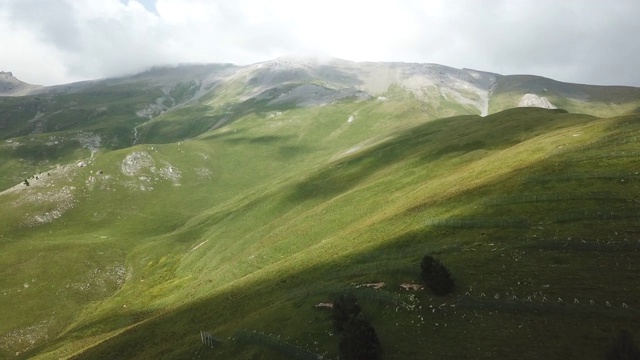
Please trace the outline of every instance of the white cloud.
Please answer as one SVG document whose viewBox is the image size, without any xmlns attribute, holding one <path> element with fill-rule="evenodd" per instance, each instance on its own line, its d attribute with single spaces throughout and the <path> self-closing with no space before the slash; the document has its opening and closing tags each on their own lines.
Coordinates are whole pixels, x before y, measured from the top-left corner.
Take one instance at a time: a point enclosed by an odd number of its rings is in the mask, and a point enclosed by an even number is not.
<svg viewBox="0 0 640 360">
<path fill-rule="evenodd" d="M 2 51 L 0 54 L 0 70 L 12 71 L 14 75 L 25 81 L 32 83 L 41 83 L 45 81 L 49 84 L 61 83 L 78 79 L 69 78 L 60 52 L 54 45 L 48 44 L 44 41 L 38 38 L 34 32 L 28 30 L 17 26 L 13 26 L 9 20 L 9 15 L 5 10 L 0 8 L 0 44 L 2 44 Z"/>
<path fill-rule="evenodd" d="M 230 62 L 246 64 L 295 53 L 329 55 L 352 60 L 433 62 L 458 67 L 468 67 L 504 73 L 533 73 L 566 81 L 593 83 L 622 83 L 640 85 L 634 59 L 640 55 L 640 43 L 631 39 L 640 29 L 640 23 L 628 14 L 640 13 L 640 3 L 633 0 L 620 0 L 608 4 L 593 0 L 568 0 L 561 2 L 548 0 L 494 1 L 400 0 L 396 1 L 358 0 L 293 1 L 281 0 L 156 0 L 154 11 L 150 0 L 93 0 L 0 0 L 0 42 L 7 51 L 0 52 L 0 70 L 10 70 L 27 82 L 49 84 L 80 79 L 122 75 L 143 70 L 154 65 L 187 62 Z"/>
</svg>

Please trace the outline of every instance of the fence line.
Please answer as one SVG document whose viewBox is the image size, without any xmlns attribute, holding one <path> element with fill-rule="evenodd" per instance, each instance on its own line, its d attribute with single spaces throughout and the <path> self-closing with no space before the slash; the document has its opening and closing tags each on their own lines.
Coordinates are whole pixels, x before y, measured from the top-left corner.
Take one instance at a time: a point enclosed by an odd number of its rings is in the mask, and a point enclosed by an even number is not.
<svg viewBox="0 0 640 360">
<path fill-rule="evenodd" d="M 329 359 L 322 355 L 318 354 L 308 349 L 297 346 L 280 339 L 279 334 L 276 339 L 275 334 L 267 335 L 261 332 L 244 330 L 238 332 L 236 336 L 236 341 L 244 344 L 261 346 L 288 356 L 296 359 L 305 360 Z"/>
<path fill-rule="evenodd" d="M 611 317 L 627 318 L 630 315 L 640 315 L 640 311 L 630 307 L 624 302 L 612 302 L 608 300 L 598 302 L 591 299 L 587 302 L 586 300 L 582 302 L 577 298 L 565 301 L 559 296 L 544 295 L 523 297 L 519 298 L 515 295 L 503 296 L 499 294 L 487 296 L 483 293 L 477 298 L 467 292 L 455 305 L 461 308 L 472 309 L 495 310 L 511 312 L 533 312 L 538 313 L 543 312 L 552 313 L 575 312 L 600 315 Z"/>
<path fill-rule="evenodd" d="M 204 331 L 200 331 L 201 340 L 202 344 L 206 345 L 212 348 L 217 344 L 222 343 L 222 341 L 216 338 L 209 333 Z"/>
</svg>

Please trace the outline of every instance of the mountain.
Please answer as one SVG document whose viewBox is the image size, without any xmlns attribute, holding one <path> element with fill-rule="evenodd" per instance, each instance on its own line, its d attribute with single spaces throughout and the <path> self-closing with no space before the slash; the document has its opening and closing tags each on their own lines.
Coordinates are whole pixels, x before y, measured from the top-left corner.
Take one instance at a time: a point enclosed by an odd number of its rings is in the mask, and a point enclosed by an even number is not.
<svg viewBox="0 0 640 360">
<path fill-rule="evenodd" d="M 30 93 L 35 91 L 40 88 L 39 86 L 27 84 L 14 77 L 12 73 L 8 72 L 0 71 L 0 96 L 19 96 L 26 95 Z"/>
<path fill-rule="evenodd" d="M 73 359 L 133 358 L 226 359 L 336 358 L 355 341 L 333 325 L 331 307 L 346 292 L 356 297 L 364 318 L 376 331 L 384 359 L 537 358 L 601 358 L 619 328 L 640 335 L 629 324 L 638 318 L 640 303 L 635 281 L 640 260 L 637 156 L 640 125 L 638 88 L 576 85 L 533 76 L 503 75 L 431 64 L 357 63 L 336 59 L 282 58 L 248 66 L 219 64 L 158 67 L 134 76 L 28 89 L 28 96 L 0 96 L 0 313 L 0 358 Z M 420 262 L 429 253 L 449 269 L 456 287 L 442 298 L 423 286 Z"/>
</svg>

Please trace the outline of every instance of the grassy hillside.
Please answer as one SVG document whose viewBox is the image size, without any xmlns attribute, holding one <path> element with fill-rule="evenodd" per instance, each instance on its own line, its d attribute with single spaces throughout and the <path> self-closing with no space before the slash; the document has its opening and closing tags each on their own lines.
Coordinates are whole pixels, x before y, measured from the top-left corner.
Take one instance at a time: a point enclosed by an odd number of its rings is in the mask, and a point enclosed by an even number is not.
<svg viewBox="0 0 640 360">
<path fill-rule="evenodd" d="M 3 195 L 0 215 L 3 299 L 0 347 L 6 356 L 45 358 L 280 358 L 298 347 L 336 359 L 339 339 L 326 311 L 314 306 L 348 290 L 355 293 L 381 340 L 384 359 L 431 358 L 546 358 L 567 357 L 600 358 L 615 330 L 631 326 L 638 318 L 638 295 L 633 282 L 638 264 L 638 176 L 633 165 L 639 149 L 637 136 L 640 119 L 636 116 L 602 119 L 555 110 L 513 109 L 483 118 L 474 115 L 434 120 L 409 101 L 372 99 L 313 108 L 295 108 L 246 113 L 227 125 L 180 143 L 148 144 L 96 154 L 85 167 L 61 167 L 28 186 Z M 426 253 L 436 254 L 451 270 L 458 285 L 453 295 L 438 299 L 427 290 L 412 292 L 399 287 L 402 283 L 420 284 L 418 261 Z M 210 348 L 200 344 L 202 329 L 224 341 Z M 360 285 L 383 282 L 380 289 Z"/>
<path fill-rule="evenodd" d="M 536 77 L 501 76 L 493 89 L 487 117 L 478 117 L 482 83 L 472 90 L 434 85 L 427 70 L 400 64 L 411 76 L 394 73 L 400 83 L 386 79 L 375 96 L 364 94 L 353 64 L 322 68 L 277 62 L 256 66 L 209 65 L 155 69 L 133 77 L 67 85 L 27 97 L 0 97 L 0 332 L 0 358 L 77 359 L 131 358 L 224 359 L 338 358 L 340 337 L 325 305 L 345 293 L 354 293 L 380 339 L 383 359 L 601 358 L 616 331 L 627 328 L 637 338 L 640 303 L 635 283 L 639 253 L 640 206 L 637 161 L 640 149 L 637 89 L 572 85 Z M 406 290 L 421 283 L 419 262 L 426 253 L 439 258 L 451 271 L 456 282 L 454 293 L 439 298 L 429 290 Z M 534 92 L 567 110 L 511 109 L 526 92 Z M 434 66 L 440 82 L 461 72 Z M 217 338 L 212 348 L 201 343 L 201 330 Z M 389 64 L 369 64 L 372 70 Z"/>
<path fill-rule="evenodd" d="M 191 108 L 181 112 L 179 108 L 193 101 L 215 87 L 218 75 L 233 68 L 229 65 L 214 64 L 210 65 L 188 65 L 172 68 L 158 68 L 130 77 L 84 82 L 39 89 L 34 95 L 18 97 L 0 97 L 0 188 L 0 192 L 40 172 L 58 165 L 67 164 L 74 160 L 80 160 L 96 152 L 125 148 L 140 141 L 142 125 L 169 110 L 176 108 L 178 117 L 194 117 L 195 111 Z M 182 138 L 180 134 L 175 134 L 173 138 Z M 197 135 L 209 128 L 203 127 Z M 193 118 L 190 123 L 197 122 Z"/>
</svg>

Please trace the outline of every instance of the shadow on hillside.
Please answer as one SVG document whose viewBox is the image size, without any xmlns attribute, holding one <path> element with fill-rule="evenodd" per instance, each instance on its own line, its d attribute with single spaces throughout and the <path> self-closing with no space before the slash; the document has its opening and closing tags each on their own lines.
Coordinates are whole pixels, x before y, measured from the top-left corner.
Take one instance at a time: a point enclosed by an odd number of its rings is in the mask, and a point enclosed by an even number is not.
<svg viewBox="0 0 640 360">
<path fill-rule="evenodd" d="M 300 155 L 311 152 L 311 148 L 307 146 L 298 144 L 290 145 L 288 141 L 294 139 L 294 136 L 290 135 L 266 135 L 264 136 L 251 137 L 237 136 L 228 136 L 220 137 L 221 141 L 235 145 L 252 145 L 263 146 L 262 150 L 258 151 L 270 151 L 275 150 L 274 152 L 279 158 L 291 160 Z M 213 135 L 206 138 L 206 139 L 210 139 Z"/>
<path fill-rule="evenodd" d="M 266 136 L 248 137 L 241 137 L 235 136 L 237 137 L 227 138 L 223 139 L 223 141 L 233 144 L 247 144 L 270 145 L 293 138 L 292 135 L 281 136 L 283 135 L 264 135 Z"/>
<path fill-rule="evenodd" d="M 35 347 L 16 356 L 17 359 L 29 359 L 35 356 L 45 349 L 50 350 L 58 348 L 64 345 L 67 341 L 71 340 L 80 341 L 84 339 L 114 331 L 151 318 L 153 314 L 149 312 L 132 311 L 123 307 L 120 311 L 107 317 L 98 319 L 74 328 L 70 332 L 66 332 L 67 336 L 55 338 L 39 346 Z"/>
<path fill-rule="evenodd" d="M 59 145 L 35 144 L 23 144 L 10 151 L 9 153 L 11 157 L 34 162 L 45 161 L 55 161 L 72 158 L 72 156 L 75 152 L 83 150 L 81 144 L 75 141 L 66 141 Z"/>
<path fill-rule="evenodd" d="M 363 85 L 364 83 L 357 75 L 343 71 L 334 66 L 330 65 L 320 65 L 316 67 L 317 74 L 324 80 L 331 83 L 342 83 L 352 85 Z"/>
<path fill-rule="evenodd" d="M 317 172 L 298 184 L 288 199 L 298 202 L 316 198 L 330 198 L 353 188 L 370 176 L 393 165 L 402 159 L 417 158 L 420 166 L 425 166 L 447 155 L 483 149 L 489 150 L 506 148 L 539 135 L 542 130 L 572 126 L 579 122 L 590 121 L 590 117 L 582 117 L 562 111 L 533 108 L 519 108 L 508 110 L 482 118 L 478 116 L 461 116 L 434 120 L 399 133 L 390 140 L 337 161 Z M 497 130 L 490 127 L 492 123 L 498 123 L 501 127 Z"/>
<path fill-rule="evenodd" d="M 382 302 L 386 307 L 377 308 L 386 313 L 393 313 L 393 309 L 411 293 L 399 288 L 400 283 L 420 283 L 419 262 L 422 255 L 428 253 L 447 260 L 466 254 L 465 263 L 452 266 L 447 262 L 455 278 L 477 279 L 477 269 L 483 266 L 485 273 L 499 272 L 505 260 L 488 250 L 482 255 L 469 256 L 464 250 L 467 244 L 483 240 L 479 234 L 463 243 L 449 246 L 434 240 L 441 236 L 435 231 L 426 228 L 398 236 L 373 249 L 350 255 L 338 255 L 329 262 L 307 267 L 299 272 L 267 280 L 262 279 L 248 280 L 240 287 L 220 292 L 215 296 L 186 305 L 166 314 L 137 325 L 110 339 L 86 350 L 75 359 L 144 358 L 244 358 L 252 356 L 262 358 L 279 358 L 266 350 L 240 346 L 231 339 L 239 329 L 273 332 L 277 335 L 292 334 L 285 326 L 297 329 L 297 340 L 302 342 L 318 340 L 318 336 L 331 329 L 328 313 L 313 309 L 316 304 L 332 300 L 338 294 L 345 291 L 355 291 L 369 313 L 376 303 Z M 617 311 L 587 308 L 568 309 L 557 304 L 528 306 L 524 303 L 503 302 L 488 300 L 469 299 L 468 303 L 460 302 L 456 309 L 464 314 L 465 306 L 471 307 L 474 316 L 481 314 L 488 315 L 497 310 L 534 322 L 541 317 L 567 316 L 577 323 L 623 325 L 629 318 Z M 538 340 L 548 334 L 565 332 L 569 324 L 562 327 L 544 327 L 542 332 L 528 331 L 527 347 L 531 350 L 538 347 Z M 387 286 L 380 291 L 357 290 L 350 284 L 386 280 Z M 200 331 L 207 331 L 224 341 L 211 348 L 201 345 Z M 503 332 L 504 324 L 496 323 L 495 328 L 487 327 L 488 336 L 497 336 L 504 340 L 516 335 Z M 598 346 L 589 335 L 594 331 L 587 325 L 581 333 L 593 348 Z M 324 339 L 320 342 L 325 349 L 337 350 L 337 340 Z M 457 301 L 450 296 L 435 303 Z M 477 325 L 466 324 L 472 332 Z M 455 295 L 458 300 L 461 293 L 459 288 Z M 467 289 L 467 284 L 462 283 L 460 288 Z M 414 293 L 422 298 L 424 293 Z M 491 322 L 489 316 L 483 323 Z M 103 319 L 108 324 L 113 319 Z M 390 349 L 392 344 L 383 344 Z"/>
<path fill-rule="evenodd" d="M 167 143 L 186 140 L 230 124 L 243 117 L 253 113 L 262 116 L 275 111 L 284 111 L 303 106 L 305 102 L 303 96 L 285 101 L 281 98 L 300 86 L 311 85 L 326 90 L 326 94 L 318 100 L 332 100 L 331 94 L 339 94 L 340 90 L 332 89 L 313 84 L 312 77 L 305 75 L 306 71 L 301 70 L 303 76 L 295 72 L 283 71 L 277 71 L 277 82 L 271 83 L 274 73 L 264 73 L 252 78 L 247 83 L 261 86 L 265 84 L 275 86 L 266 89 L 255 96 L 237 103 L 228 104 L 218 108 L 201 104 L 194 104 L 175 109 L 154 119 L 140 129 L 141 135 L 139 143 Z M 318 71 L 326 77 L 351 84 L 360 82 L 356 77 L 331 67 L 320 67 Z M 292 81 L 281 85 L 283 81 Z M 348 97 L 336 101 L 345 101 Z"/>
<path fill-rule="evenodd" d="M 210 106 L 199 104 L 191 105 L 176 109 L 154 119 L 141 129 L 141 135 L 139 143 L 169 143 L 191 139 L 210 131 L 226 126 L 243 117 L 252 113 L 260 115 L 275 111 L 285 111 L 296 107 L 296 104 L 288 103 L 272 104 L 268 103 L 279 94 L 278 89 L 271 89 L 262 97 L 258 96 L 228 106 L 224 109 L 215 109 Z M 206 140 L 214 137 L 217 133 L 202 138 Z"/>
</svg>

